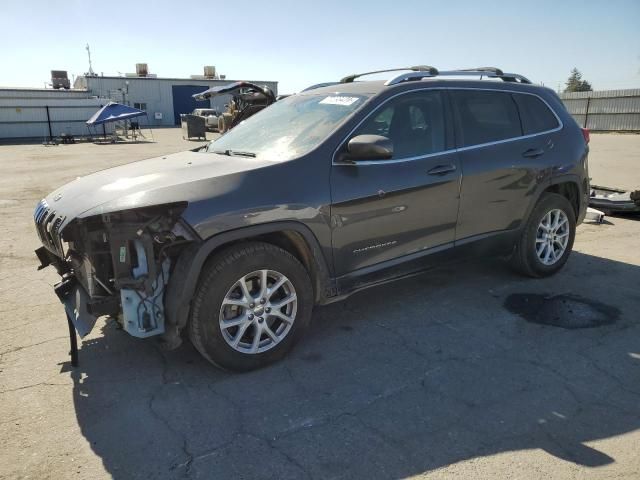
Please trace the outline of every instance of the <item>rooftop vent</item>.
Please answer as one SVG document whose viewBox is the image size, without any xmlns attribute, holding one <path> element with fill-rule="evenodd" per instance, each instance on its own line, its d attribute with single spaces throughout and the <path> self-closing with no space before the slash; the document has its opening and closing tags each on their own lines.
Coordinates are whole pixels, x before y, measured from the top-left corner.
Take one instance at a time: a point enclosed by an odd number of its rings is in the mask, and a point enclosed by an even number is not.
<svg viewBox="0 0 640 480">
<path fill-rule="evenodd" d="M 146 77 L 149 75 L 148 70 L 148 65 L 145 63 L 137 63 L 136 66 L 136 75 L 140 77 Z"/>
<path fill-rule="evenodd" d="M 51 84 L 54 89 L 61 89 L 59 88 L 70 89 L 70 82 L 68 78 L 68 74 L 67 71 L 59 70 L 51 70 Z"/>
</svg>

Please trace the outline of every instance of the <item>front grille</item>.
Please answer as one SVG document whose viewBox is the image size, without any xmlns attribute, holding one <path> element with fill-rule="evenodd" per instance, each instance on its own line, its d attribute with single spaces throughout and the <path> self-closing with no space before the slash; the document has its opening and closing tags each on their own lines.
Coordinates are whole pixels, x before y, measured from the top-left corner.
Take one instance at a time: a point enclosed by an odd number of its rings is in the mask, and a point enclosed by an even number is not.
<svg viewBox="0 0 640 480">
<path fill-rule="evenodd" d="M 56 214 L 55 210 L 51 209 L 45 199 L 39 202 L 34 213 L 34 219 L 37 232 L 41 242 L 46 248 L 60 257 L 64 257 L 62 241 L 60 234 L 60 229 L 65 217 Z"/>
</svg>

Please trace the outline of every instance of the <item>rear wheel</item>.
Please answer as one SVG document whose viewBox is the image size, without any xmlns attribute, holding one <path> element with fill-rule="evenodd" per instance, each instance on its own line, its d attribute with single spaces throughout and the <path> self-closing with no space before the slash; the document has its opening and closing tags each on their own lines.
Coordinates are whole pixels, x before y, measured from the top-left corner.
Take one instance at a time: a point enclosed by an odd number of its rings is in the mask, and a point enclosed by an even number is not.
<svg viewBox="0 0 640 480">
<path fill-rule="evenodd" d="M 534 277 L 542 277 L 552 275 L 561 269 L 568 259 L 574 242 L 576 225 L 575 214 L 573 207 L 565 197 L 554 193 L 546 193 L 537 204 L 529 218 L 512 256 L 512 265 L 523 274 Z"/>
<path fill-rule="evenodd" d="M 288 252 L 270 244 L 260 243 L 249 243 L 225 250 L 212 259 L 205 268 L 195 296 L 189 331 L 192 342 L 196 348 L 206 359 L 223 368 L 239 371 L 250 370 L 264 366 L 280 359 L 290 350 L 309 324 L 313 305 L 313 293 L 310 279 L 306 270 L 295 257 Z"/>
</svg>

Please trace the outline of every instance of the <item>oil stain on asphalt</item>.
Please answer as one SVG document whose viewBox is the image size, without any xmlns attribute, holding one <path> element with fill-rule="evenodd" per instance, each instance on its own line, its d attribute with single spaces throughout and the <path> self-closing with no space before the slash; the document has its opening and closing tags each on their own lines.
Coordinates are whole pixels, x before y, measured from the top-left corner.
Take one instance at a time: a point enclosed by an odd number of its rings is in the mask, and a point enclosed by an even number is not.
<svg viewBox="0 0 640 480">
<path fill-rule="evenodd" d="M 527 321 L 544 325 L 554 326 L 568 329 L 591 328 L 614 323 L 620 315 L 620 311 L 616 308 L 603 303 L 571 294 L 562 294 L 558 295 L 546 294 L 517 293 L 507 296 L 504 305 L 507 310 L 520 316 Z"/>
</svg>

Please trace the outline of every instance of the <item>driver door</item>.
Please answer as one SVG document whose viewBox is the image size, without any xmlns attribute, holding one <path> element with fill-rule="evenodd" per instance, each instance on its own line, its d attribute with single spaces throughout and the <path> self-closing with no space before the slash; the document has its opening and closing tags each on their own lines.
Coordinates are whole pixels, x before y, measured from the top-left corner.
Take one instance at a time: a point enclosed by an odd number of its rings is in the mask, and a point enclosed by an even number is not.
<svg viewBox="0 0 640 480">
<path fill-rule="evenodd" d="M 351 138 L 365 134 L 383 135 L 393 141 L 394 155 L 388 160 L 362 160 L 340 163 L 334 159 L 331 177 L 332 204 L 331 209 L 334 264 L 337 277 L 362 269 L 375 270 L 397 264 L 396 259 L 407 260 L 453 245 L 458 211 L 461 170 L 453 144 L 452 122 L 446 109 L 446 93 L 438 90 L 423 90 L 404 93 L 392 98 L 376 108 L 345 140 L 343 150 Z"/>
</svg>

